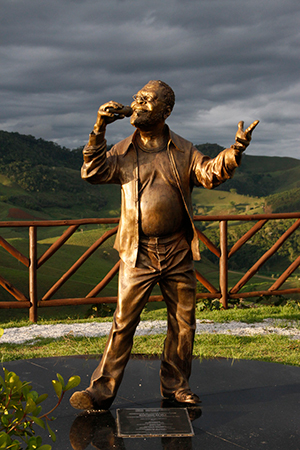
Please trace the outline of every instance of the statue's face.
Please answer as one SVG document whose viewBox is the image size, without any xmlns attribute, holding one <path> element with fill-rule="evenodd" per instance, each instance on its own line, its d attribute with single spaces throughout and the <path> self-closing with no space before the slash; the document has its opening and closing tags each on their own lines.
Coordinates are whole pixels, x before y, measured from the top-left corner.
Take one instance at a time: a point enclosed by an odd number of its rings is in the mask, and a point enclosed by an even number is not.
<svg viewBox="0 0 300 450">
<path fill-rule="evenodd" d="M 166 105 L 164 100 L 163 89 L 160 85 L 150 84 L 145 86 L 134 96 L 134 100 L 131 105 L 133 112 L 130 121 L 132 125 L 138 128 L 151 127 L 161 122 L 164 122 L 166 118 L 169 114 L 166 114 Z"/>
</svg>

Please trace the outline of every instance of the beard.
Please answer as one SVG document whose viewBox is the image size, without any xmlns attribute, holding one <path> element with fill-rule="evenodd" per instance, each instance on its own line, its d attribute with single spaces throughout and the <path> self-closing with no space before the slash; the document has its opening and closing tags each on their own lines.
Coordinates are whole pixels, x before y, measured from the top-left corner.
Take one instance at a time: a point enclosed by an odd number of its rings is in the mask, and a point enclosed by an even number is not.
<svg viewBox="0 0 300 450">
<path fill-rule="evenodd" d="M 146 129 L 150 127 L 152 127 L 165 120 L 164 111 L 160 111 L 156 113 L 152 113 L 151 111 L 144 111 L 140 110 L 138 111 L 134 111 L 131 117 L 130 122 L 131 124 L 137 128 Z"/>
</svg>

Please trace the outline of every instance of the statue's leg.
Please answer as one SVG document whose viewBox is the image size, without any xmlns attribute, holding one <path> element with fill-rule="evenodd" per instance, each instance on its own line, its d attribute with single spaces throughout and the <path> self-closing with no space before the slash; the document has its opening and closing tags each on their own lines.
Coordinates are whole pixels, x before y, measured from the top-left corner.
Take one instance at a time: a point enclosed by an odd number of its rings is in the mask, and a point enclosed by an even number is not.
<svg viewBox="0 0 300 450">
<path fill-rule="evenodd" d="M 167 305 L 168 315 L 168 328 L 167 335 L 165 340 L 160 373 L 161 383 L 161 392 L 163 397 L 172 398 L 176 392 L 189 392 L 189 378 L 191 373 L 192 355 L 195 330 L 196 326 L 195 317 L 196 281 L 193 262 L 191 256 L 190 248 L 184 239 L 174 245 L 172 256 L 166 262 L 166 267 L 160 282 L 160 286 Z M 196 403 L 199 399 L 195 395 Z"/>
<path fill-rule="evenodd" d="M 104 409 L 109 408 L 115 397 L 123 376 L 124 370 L 129 359 L 133 343 L 133 339 L 136 328 L 140 320 L 140 315 L 149 297 L 154 286 L 157 282 L 158 272 L 149 263 L 148 255 L 143 255 L 140 251 L 137 268 L 130 268 L 121 261 L 119 276 L 119 288 L 118 303 L 114 316 L 112 326 L 102 358 L 98 366 L 92 375 L 90 387 L 86 391 L 90 393 L 94 401 Z"/>
</svg>

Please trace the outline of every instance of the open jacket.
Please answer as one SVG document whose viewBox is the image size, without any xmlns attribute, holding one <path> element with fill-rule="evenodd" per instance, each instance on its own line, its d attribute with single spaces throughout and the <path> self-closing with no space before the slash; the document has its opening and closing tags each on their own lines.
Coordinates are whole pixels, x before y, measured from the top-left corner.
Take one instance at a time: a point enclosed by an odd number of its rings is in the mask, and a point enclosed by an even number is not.
<svg viewBox="0 0 300 450">
<path fill-rule="evenodd" d="M 136 132 L 113 146 L 110 151 L 106 152 L 106 141 L 103 133 L 90 138 L 89 144 L 83 150 L 84 162 L 81 171 L 82 178 L 93 184 L 115 183 L 121 185 L 121 215 L 119 227 L 114 246 L 119 252 L 120 258 L 130 267 L 135 267 L 138 253 L 139 241 L 139 202 L 138 193 L 139 173 L 137 153 L 134 143 Z M 192 219 L 193 215 L 191 194 L 194 186 L 203 186 L 208 189 L 212 189 L 233 176 L 235 169 L 239 166 L 241 158 L 240 152 L 234 148 L 225 149 L 214 158 L 206 157 L 188 141 L 169 130 L 169 138 L 167 146 L 167 151 L 173 175 L 180 193 L 191 225 L 187 233 L 194 260 L 200 260 L 199 243 L 197 233 Z"/>
</svg>

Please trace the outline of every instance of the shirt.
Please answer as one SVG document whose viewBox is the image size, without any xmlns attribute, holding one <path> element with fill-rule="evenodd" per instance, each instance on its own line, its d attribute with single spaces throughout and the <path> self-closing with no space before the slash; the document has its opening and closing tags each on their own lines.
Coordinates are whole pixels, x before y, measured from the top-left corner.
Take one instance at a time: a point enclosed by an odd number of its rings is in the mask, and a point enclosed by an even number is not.
<svg viewBox="0 0 300 450">
<path fill-rule="evenodd" d="M 121 214 L 119 226 L 114 246 L 119 252 L 120 258 L 130 267 L 135 267 L 138 253 L 139 241 L 139 180 L 138 157 L 135 145 L 135 138 L 137 131 L 135 133 L 115 145 L 107 153 L 106 148 L 106 141 L 102 132 L 97 135 L 90 135 L 89 144 L 84 147 L 83 154 L 84 161 L 81 171 L 81 177 L 92 184 L 116 183 L 121 185 Z M 187 232 L 194 260 L 200 260 L 199 243 L 197 233 L 192 219 L 193 215 L 191 194 L 194 186 L 203 186 L 208 189 L 212 189 L 233 176 L 235 170 L 241 162 L 241 154 L 238 149 L 231 148 L 223 150 L 214 159 L 204 155 L 188 141 L 168 129 L 169 136 L 167 147 L 167 152 L 175 182 L 179 190 L 189 221 L 190 228 Z"/>
</svg>

